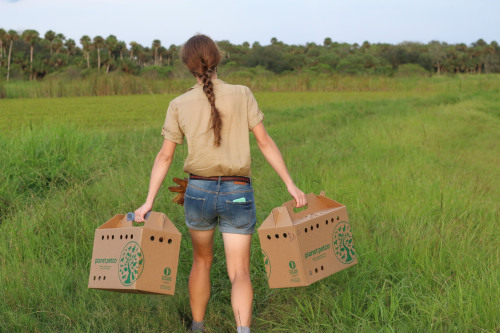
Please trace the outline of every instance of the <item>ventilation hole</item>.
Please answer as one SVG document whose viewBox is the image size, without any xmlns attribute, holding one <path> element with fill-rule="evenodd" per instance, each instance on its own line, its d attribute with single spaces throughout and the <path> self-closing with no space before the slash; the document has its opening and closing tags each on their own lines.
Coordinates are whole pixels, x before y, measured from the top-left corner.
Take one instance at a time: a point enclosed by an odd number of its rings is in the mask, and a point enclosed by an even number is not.
<svg viewBox="0 0 500 333">
<path fill-rule="evenodd" d="M 128 235 L 129 234 L 125 235 L 125 239 L 128 239 Z"/>
<path fill-rule="evenodd" d="M 96 280 L 96 276 L 94 276 L 94 282 Z"/>
<path fill-rule="evenodd" d="M 123 235 L 120 235 L 120 239 L 123 239 Z"/>
<path fill-rule="evenodd" d="M 163 237 L 160 237 L 159 240 L 159 242 L 163 242 L 164 238 L 163 240 Z"/>
<path fill-rule="evenodd" d="M 103 280 L 106 280 L 106 276 L 105 277 L 104 275 Z"/>
<path fill-rule="evenodd" d="M 305 229 L 305 233 L 309 232 L 308 231 L 307 226 Z"/>
<path fill-rule="evenodd" d="M 339 218 L 341 217 L 337 216 L 337 220 L 341 219 Z"/>
<path fill-rule="evenodd" d="M 168 242 L 168 244 L 171 244 L 172 243 L 172 239 L 169 239 Z"/>
<path fill-rule="evenodd" d="M 114 235 L 112 235 L 112 240 L 114 240 Z"/>
<path fill-rule="evenodd" d="M 321 268 L 322 272 L 324 270 L 324 266 L 322 264 Z"/>
<path fill-rule="evenodd" d="M 104 238 L 104 234 L 102 237 L 102 240 L 104 240 L 105 236 Z"/>
<path fill-rule="evenodd" d="M 311 231 L 315 228 L 311 225 L 310 228 Z"/>
<path fill-rule="evenodd" d="M 279 239 L 279 235 L 277 234 L 275 234 L 275 238 L 278 239 Z"/>
<path fill-rule="evenodd" d="M 154 239 L 154 236 L 151 236 L 150 239 L 152 241 L 154 241 L 155 237 Z"/>
<path fill-rule="evenodd" d="M 108 241 L 109 239 L 109 235 L 108 234 L 106 238 L 107 238 Z"/>
<path fill-rule="evenodd" d="M 318 273 L 318 268 L 315 268 L 315 272 Z"/>
<path fill-rule="evenodd" d="M 99 282 L 101 280 L 101 276 L 99 276 L 98 278 Z"/>
<path fill-rule="evenodd" d="M 316 224 L 316 228 L 319 228 L 319 224 Z"/>
<path fill-rule="evenodd" d="M 325 224 L 328 225 L 329 221 L 327 220 L 326 219 Z"/>
<path fill-rule="evenodd" d="M 272 237 L 269 235 L 267 235 L 267 238 L 270 240 Z"/>
<path fill-rule="evenodd" d="M 332 224 L 334 222 L 334 218 L 332 216 L 331 220 Z"/>
<path fill-rule="evenodd" d="M 133 234 L 131 234 L 130 239 L 133 239 Z"/>
<path fill-rule="evenodd" d="M 283 237 L 286 238 L 287 238 L 287 234 L 285 233 L 283 233 Z"/>
</svg>

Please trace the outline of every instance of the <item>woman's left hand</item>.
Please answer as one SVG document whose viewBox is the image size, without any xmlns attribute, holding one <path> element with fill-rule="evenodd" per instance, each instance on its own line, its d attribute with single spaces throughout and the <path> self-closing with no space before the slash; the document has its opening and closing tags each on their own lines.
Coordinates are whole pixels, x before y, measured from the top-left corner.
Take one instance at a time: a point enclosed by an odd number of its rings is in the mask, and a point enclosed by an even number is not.
<svg viewBox="0 0 500 333">
<path fill-rule="evenodd" d="M 145 222 L 145 215 L 152 210 L 152 204 L 146 203 L 143 204 L 143 205 L 136 210 L 135 209 L 134 215 L 135 213 L 135 222 Z"/>
</svg>

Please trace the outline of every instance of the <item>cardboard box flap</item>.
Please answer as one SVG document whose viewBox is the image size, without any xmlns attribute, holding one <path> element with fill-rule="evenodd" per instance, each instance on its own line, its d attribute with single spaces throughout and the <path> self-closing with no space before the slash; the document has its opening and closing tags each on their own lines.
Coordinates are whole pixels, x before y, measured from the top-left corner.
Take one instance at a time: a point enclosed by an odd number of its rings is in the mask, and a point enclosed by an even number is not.
<svg viewBox="0 0 500 333">
<path fill-rule="evenodd" d="M 126 220 L 126 215 L 120 214 L 116 214 L 116 215 L 105 223 L 98 227 L 97 229 L 104 229 L 119 228 L 123 227 L 123 221 L 124 217 Z"/>
<path fill-rule="evenodd" d="M 272 210 L 273 219 L 276 227 L 286 226 L 290 226 L 293 225 L 292 221 L 288 212 L 286 208 L 284 207 L 277 207 Z"/>
<path fill-rule="evenodd" d="M 162 213 L 152 211 L 150 215 L 146 220 L 144 223 L 144 227 L 147 228 L 155 230 L 163 231 L 165 229 L 166 219 L 166 215 Z"/>
<path fill-rule="evenodd" d="M 156 230 L 163 231 L 166 227 L 167 223 L 166 220 L 167 218 L 165 214 L 157 212 L 152 211 L 149 216 L 144 223 L 137 226 L 138 227 L 143 227 Z M 134 227 L 133 221 L 127 220 L 127 215 L 117 214 L 113 218 L 109 220 L 105 223 L 97 228 L 98 229 L 125 228 Z"/>
<path fill-rule="evenodd" d="M 331 209 L 342 207 L 343 205 L 339 203 L 324 196 L 324 191 L 322 191 L 320 195 L 316 195 L 313 193 L 306 194 L 307 202 L 307 208 L 298 212 L 294 212 L 294 200 L 287 201 L 283 205 L 286 209 L 292 221 L 294 222 L 315 214 L 319 212 Z"/>
</svg>

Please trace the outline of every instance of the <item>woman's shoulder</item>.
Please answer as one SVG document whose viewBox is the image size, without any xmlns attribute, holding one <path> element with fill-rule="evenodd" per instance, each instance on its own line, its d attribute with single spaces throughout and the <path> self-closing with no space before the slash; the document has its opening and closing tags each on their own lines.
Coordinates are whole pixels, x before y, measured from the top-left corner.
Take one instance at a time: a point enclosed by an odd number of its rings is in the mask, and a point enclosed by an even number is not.
<svg viewBox="0 0 500 333">
<path fill-rule="evenodd" d="M 202 93 L 203 91 L 201 85 L 196 84 L 190 88 L 182 94 L 172 99 L 170 103 L 174 105 L 179 105 L 192 100 L 197 99 L 201 99 L 205 97 L 204 94 L 200 94 L 200 89 Z"/>
<path fill-rule="evenodd" d="M 231 91 L 235 93 L 244 94 L 248 95 L 250 93 L 251 95 L 251 91 L 250 88 L 244 85 L 234 84 L 225 82 L 219 79 L 215 79 L 214 82 L 216 86 L 220 86 L 223 89 L 227 91 Z"/>
</svg>

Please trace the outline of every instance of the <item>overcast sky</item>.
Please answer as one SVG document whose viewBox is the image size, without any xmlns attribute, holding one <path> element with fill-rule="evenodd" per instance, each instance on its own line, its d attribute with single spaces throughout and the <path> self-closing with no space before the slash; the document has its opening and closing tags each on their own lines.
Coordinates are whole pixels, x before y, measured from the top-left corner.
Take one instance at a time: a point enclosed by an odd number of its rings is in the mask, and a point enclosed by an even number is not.
<svg viewBox="0 0 500 333">
<path fill-rule="evenodd" d="M 372 43 L 384 42 L 395 44 L 405 41 L 427 42 L 437 40 L 452 43 L 472 43 L 482 37 L 488 43 L 494 40 L 500 43 L 500 0 L 250 0 L 72 0 L 0 0 L 0 28 L 18 30 L 35 29 L 43 36 L 47 30 L 52 30 L 78 42 L 82 35 L 94 36 L 99 35 L 105 38 L 111 34 L 126 42 L 135 41 L 149 47 L 154 39 L 159 39 L 166 48 L 172 44 L 180 45 L 195 33 L 204 33 L 216 40 L 228 40 L 235 44 L 259 42 L 263 45 L 269 44 L 272 37 L 289 44 L 322 43 L 326 36 L 334 41 L 360 44 L 366 40 Z"/>
</svg>

